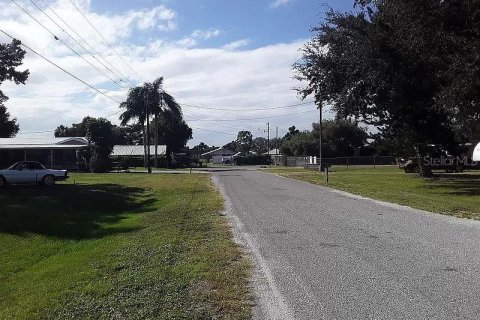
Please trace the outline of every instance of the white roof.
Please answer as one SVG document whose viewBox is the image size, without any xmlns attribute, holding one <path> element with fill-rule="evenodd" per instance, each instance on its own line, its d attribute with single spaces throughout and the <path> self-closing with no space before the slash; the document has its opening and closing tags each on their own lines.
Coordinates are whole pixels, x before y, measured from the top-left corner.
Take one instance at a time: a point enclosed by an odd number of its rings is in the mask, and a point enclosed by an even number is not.
<svg viewBox="0 0 480 320">
<path fill-rule="evenodd" d="M 142 145 L 115 145 L 112 152 L 111 156 L 143 156 L 144 154 L 144 146 Z M 166 145 L 158 145 L 157 151 L 158 155 L 165 155 L 166 153 Z M 155 147 L 154 145 L 150 145 L 150 153 L 152 157 L 155 153 Z"/>
<path fill-rule="evenodd" d="M 88 145 L 86 138 L 80 137 L 67 137 L 59 138 L 37 137 L 19 138 L 0 138 L 0 149 L 71 149 L 77 148 Z"/>
<path fill-rule="evenodd" d="M 218 149 L 213 150 L 202 154 L 202 156 L 210 155 L 214 156 L 215 155 L 220 155 L 225 154 L 232 155 L 236 153 L 232 151 L 227 149 L 222 148 L 218 148 Z"/>
</svg>

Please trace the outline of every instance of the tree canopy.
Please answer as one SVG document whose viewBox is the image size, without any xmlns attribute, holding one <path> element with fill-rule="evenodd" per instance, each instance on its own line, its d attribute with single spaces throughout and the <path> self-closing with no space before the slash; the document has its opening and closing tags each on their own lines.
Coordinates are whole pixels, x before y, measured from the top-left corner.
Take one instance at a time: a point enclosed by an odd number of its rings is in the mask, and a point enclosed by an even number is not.
<svg viewBox="0 0 480 320">
<path fill-rule="evenodd" d="M 21 42 L 15 39 L 10 43 L 0 43 L 0 86 L 5 80 L 12 81 L 17 84 L 24 84 L 28 78 L 29 74 L 29 70 L 19 71 L 15 69 L 21 65 L 26 52 L 21 47 Z M 9 98 L 0 90 L 0 137 L 7 138 L 14 136 L 19 132 L 19 126 L 15 118 L 11 119 L 6 107 L 4 104 Z"/>
<path fill-rule="evenodd" d="M 248 153 L 252 148 L 253 140 L 253 136 L 251 132 L 249 131 L 239 131 L 237 135 L 236 143 L 236 147 L 237 151 L 244 153 Z"/>
<path fill-rule="evenodd" d="M 455 143 L 469 138 L 470 131 L 480 123 L 480 36 L 480 1 L 402 0 L 382 0 L 374 1 L 364 0 L 356 2 L 360 9 L 351 13 L 329 12 L 324 23 L 313 29 L 314 37 L 303 47 L 303 57 L 295 66 L 298 79 L 307 82 L 306 86 L 299 90 L 303 98 L 313 94 L 317 105 L 331 105 L 340 118 L 354 118 L 376 126 L 384 139 L 390 140 L 407 152 L 422 153 L 427 144 L 437 144 L 451 150 Z"/>
</svg>

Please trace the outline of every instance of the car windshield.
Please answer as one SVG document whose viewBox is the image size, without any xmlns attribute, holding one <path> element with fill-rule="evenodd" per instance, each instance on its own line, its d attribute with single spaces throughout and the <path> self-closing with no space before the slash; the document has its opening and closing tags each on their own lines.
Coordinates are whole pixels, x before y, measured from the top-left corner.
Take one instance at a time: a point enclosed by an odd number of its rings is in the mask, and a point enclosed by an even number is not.
<svg viewBox="0 0 480 320">
<path fill-rule="evenodd" d="M 21 168 L 24 169 L 37 170 L 41 170 L 46 168 L 41 164 L 37 162 L 17 162 L 8 168 L 8 170 L 17 170 Z"/>
</svg>

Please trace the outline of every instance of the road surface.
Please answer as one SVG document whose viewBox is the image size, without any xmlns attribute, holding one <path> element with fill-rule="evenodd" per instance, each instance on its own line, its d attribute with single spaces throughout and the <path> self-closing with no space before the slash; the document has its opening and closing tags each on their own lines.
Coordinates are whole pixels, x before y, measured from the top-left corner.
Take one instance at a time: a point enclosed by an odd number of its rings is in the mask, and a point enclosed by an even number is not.
<svg viewBox="0 0 480 320">
<path fill-rule="evenodd" d="M 341 192 L 253 170 L 234 170 L 214 173 L 214 180 L 226 198 L 226 214 L 232 223 L 236 238 L 252 256 L 256 266 L 253 282 L 257 295 L 257 304 L 254 309 L 255 319 L 478 319 L 480 315 L 480 222 L 449 217 L 367 199 Z"/>
</svg>

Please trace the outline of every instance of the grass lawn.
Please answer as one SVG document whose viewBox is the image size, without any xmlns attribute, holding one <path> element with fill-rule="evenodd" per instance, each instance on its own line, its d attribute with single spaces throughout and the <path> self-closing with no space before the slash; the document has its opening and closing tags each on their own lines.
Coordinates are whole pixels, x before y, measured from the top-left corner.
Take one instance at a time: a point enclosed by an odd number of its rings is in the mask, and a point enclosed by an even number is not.
<svg viewBox="0 0 480 320">
<path fill-rule="evenodd" d="M 0 319 L 209 319 L 213 318 L 250 319 L 251 297 L 248 281 L 251 266 L 231 239 L 231 234 L 227 222 L 219 214 L 224 201 L 214 188 L 208 175 L 72 174 L 70 181 L 58 184 L 52 188 L 36 188 L 32 186 L 10 186 L 0 191 Z"/>
<path fill-rule="evenodd" d="M 265 171 L 279 174 L 283 176 L 334 188 L 369 197 L 434 212 L 461 217 L 480 219 L 480 172 L 471 171 L 460 174 L 436 172 L 433 178 L 425 179 L 413 174 L 407 174 L 396 167 L 359 168 L 350 167 L 347 171 L 346 167 L 333 166 L 329 175 L 329 182 L 327 183 L 324 174 L 316 171 L 299 168 L 272 168 Z"/>
</svg>

